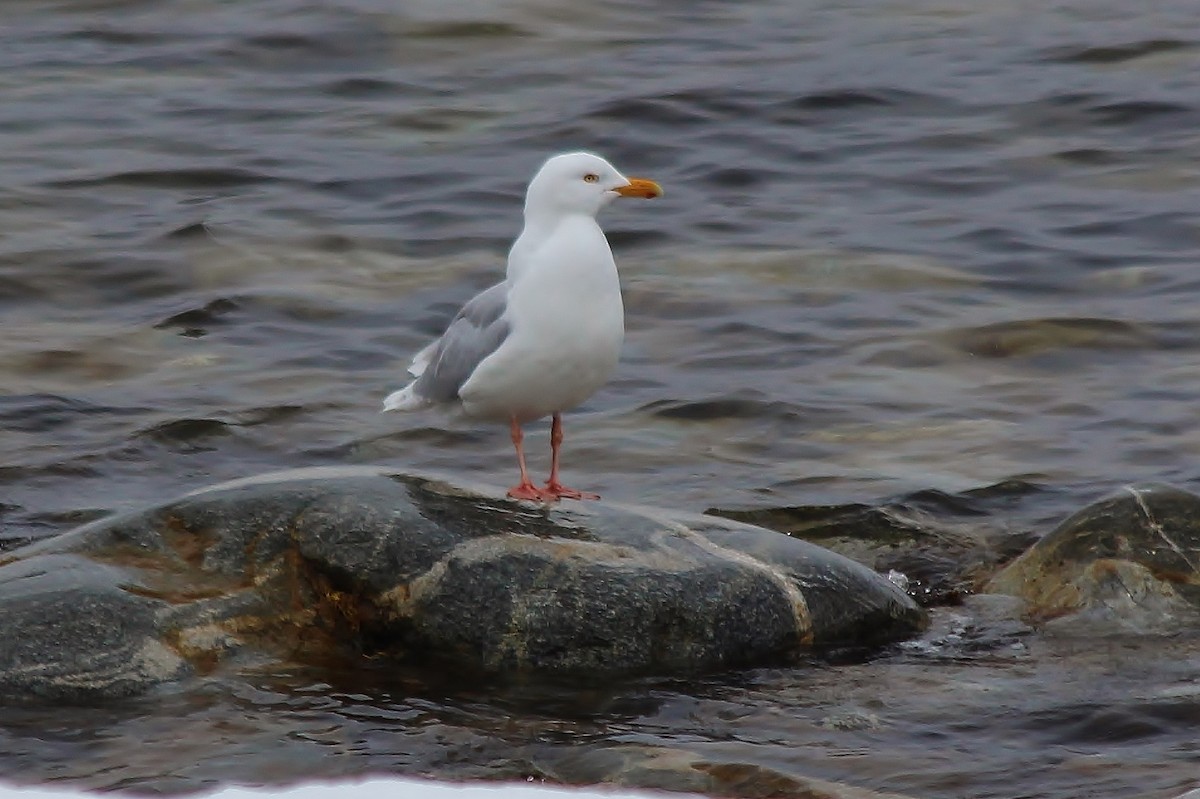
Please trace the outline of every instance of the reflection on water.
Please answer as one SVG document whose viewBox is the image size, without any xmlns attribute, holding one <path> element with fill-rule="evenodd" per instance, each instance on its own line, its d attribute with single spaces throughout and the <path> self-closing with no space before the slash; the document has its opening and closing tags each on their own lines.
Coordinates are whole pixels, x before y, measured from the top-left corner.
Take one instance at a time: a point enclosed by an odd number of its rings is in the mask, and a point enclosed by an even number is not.
<svg viewBox="0 0 1200 799">
<path fill-rule="evenodd" d="M 377 406 L 410 355 L 473 293 L 496 278 L 518 223 L 522 184 L 548 153 L 586 146 L 667 187 L 663 202 L 605 212 L 626 289 L 629 338 L 618 377 L 569 418 L 565 469 L 611 498 L 692 509 L 871 502 L 926 489 L 959 492 L 1018 478 L 1040 490 L 993 511 L 985 525 L 1027 536 L 1115 486 L 1142 480 L 1195 483 L 1200 330 L 1195 319 L 1200 95 L 1194 3 L 1168 0 L 1133 16 L 1125 4 L 1077 0 L 1049 8 L 924 1 L 642 5 L 540 0 L 496 4 L 283 0 L 237 3 L 25 0 L 6 6 L 0 32 L 0 386 L 0 547 L 51 534 L 93 517 L 227 478 L 298 465 L 386 462 L 509 483 L 511 462 L 506 431 L 434 414 L 381 418 Z M 1121 657 L 1087 686 L 1058 670 L 1060 651 L 960 670 L 952 704 L 919 691 L 924 656 L 745 677 L 746 683 L 635 689 L 659 703 L 631 714 L 512 711 L 483 696 L 467 711 L 443 697 L 395 700 L 370 679 L 354 699 L 288 676 L 231 699 L 228 685 L 155 700 L 109 723 L 110 710 L 63 715 L 59 731 L 26 736 L 12 720 L 0 773 L 113 786 L 197 787 L 205 781 L 395 770 L 444 776 L 563 775 L 551 744 L 562 739 L 693 747 L 712 758 L 790 768 L 924 796 L 1125 795 L 1170 796 L 1196 751 L 1175 736 L 1196 705 L 1162 649 L 1139 643 L 1151 667 L 1130 680 Z M 815 689 L 882 721 L 850 732 L 819 724 L 830 709 L 786 698 Z M 548 447 L 535 427 L 532 459 L 544 471 Z M 1097 726 L 1127 732 L 1089 739 Z"/>
<path fill-rule="evenodd" d="M 0 730 L 5 778 L 147 793 L 182 792 L 230 782 L 283 785 L 295 780 L 399 773 L 455 779 L 547 780 L 571 783 L 607 783 L 729 792 L 720 768 L 747 778 L 742 794 L 794 774 L 915 796 L 1076 796 L 1087 789 L 1100 795 L 1175 796 L 1194 785 L 1198 756 L 1192 734 L 1200 718 L 1200 693 L 1193 678 L 1200 659 L 1196 641 L 1093 642 L 1038 640 L 1027 629 L 977 624 L 974 613 L 941 611 L 927 639 L 869 663 L 814 661 L 806 667 L 727 674 L 702 681 L 645 681 L 603 688 L 567 690 L 545 685 L 440 685 L 388 668 L 261 674 L 247 682 L 211 682 L 191 691 L 132 701 L 118 708 L 7 709 Z"/>
</svg>

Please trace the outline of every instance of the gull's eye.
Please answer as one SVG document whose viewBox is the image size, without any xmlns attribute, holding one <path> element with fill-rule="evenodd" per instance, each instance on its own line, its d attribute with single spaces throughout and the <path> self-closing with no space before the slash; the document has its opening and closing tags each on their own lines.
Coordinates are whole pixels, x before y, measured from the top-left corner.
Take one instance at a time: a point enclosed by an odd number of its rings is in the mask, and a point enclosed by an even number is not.
<svg viewBox="0 0 1200 799">
<path fill-rule="evenodd" d="M 583 180 L 589 183 L 594 183 L 599 180 L 599 176 L 593 173 L 589 173 L 584 175 Z"/>
</svg>

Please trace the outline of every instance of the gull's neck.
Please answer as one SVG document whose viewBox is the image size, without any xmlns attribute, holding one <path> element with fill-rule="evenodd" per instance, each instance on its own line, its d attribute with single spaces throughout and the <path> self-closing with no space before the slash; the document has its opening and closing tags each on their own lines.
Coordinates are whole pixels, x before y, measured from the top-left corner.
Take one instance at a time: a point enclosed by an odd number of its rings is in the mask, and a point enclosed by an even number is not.
<svg viewBox="0 0 1200 799">
<path fill-rule="evenodd" d="M 523 227 L 520 238 L 543 238 L 551 233 L 565 218 L 565 214 L 542 211 L 536 211 L 526 208 L 523 218 Z"/>
<path fill-rule="evenodd" d="M 570 211 L 544 201 L 538 203 L 527 196 L 523 210 L 524 230 L 538 229 L 551 231 L 565 220 L 586 216 L 594 220 L 596 215 L 578 211 Z"/>
<path fill-rule="evenodd" d="M 507 279 L 512 281 L 519 277 L 522 263 L 546 241 L 563 224 L 570 221 L 583 222 L 599 228 L 594 216 L 580 212 L 564 212 L 556 210 L 551 211 L 531 209 L 527 203 L 524 215 L 524 227 L 511 248 L 508 256 Z"/>
</svg>

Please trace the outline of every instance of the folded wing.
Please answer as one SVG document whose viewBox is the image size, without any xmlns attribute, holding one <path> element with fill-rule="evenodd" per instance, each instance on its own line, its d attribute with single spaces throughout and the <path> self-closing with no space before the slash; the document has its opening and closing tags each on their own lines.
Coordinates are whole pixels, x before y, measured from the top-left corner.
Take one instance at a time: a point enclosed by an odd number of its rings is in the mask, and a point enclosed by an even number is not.
<svg viewBox="0 0 1200 799">
<path fill-rule="evenodd" d="M 481 362 L 497 350 L 511 332 L 505 315 L 508 283 L 501 282 L 480 293 L 463 306 L 441 337 L 418 353 L 409 369 L 416 377 L 410 387 L 413 394 L 428 403 L 444 403 L 456 400 L 460 389 Z"/>
</svg>

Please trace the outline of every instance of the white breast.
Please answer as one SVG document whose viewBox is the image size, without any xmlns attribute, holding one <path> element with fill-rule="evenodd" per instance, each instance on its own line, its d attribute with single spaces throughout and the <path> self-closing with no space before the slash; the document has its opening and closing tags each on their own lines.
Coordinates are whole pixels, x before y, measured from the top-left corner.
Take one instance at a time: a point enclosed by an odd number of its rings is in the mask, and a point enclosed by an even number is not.
<svg viewBox="0 0 1200 799">
<path fill-rule="evenodd" d="M 563 220 L 542 243 L 509 268 L 508 319 L 512 334 L 496 352 L 483 361 L 460 391 L 465 411 L 474 416 L 507 420 L 514 415 L 523 422 L 577 406 L 608 380 L 617 365 L 624 334 L 623 313 L 618 274 L 605 237 L 593 219 L 577 215 Z"/>
</svg>

